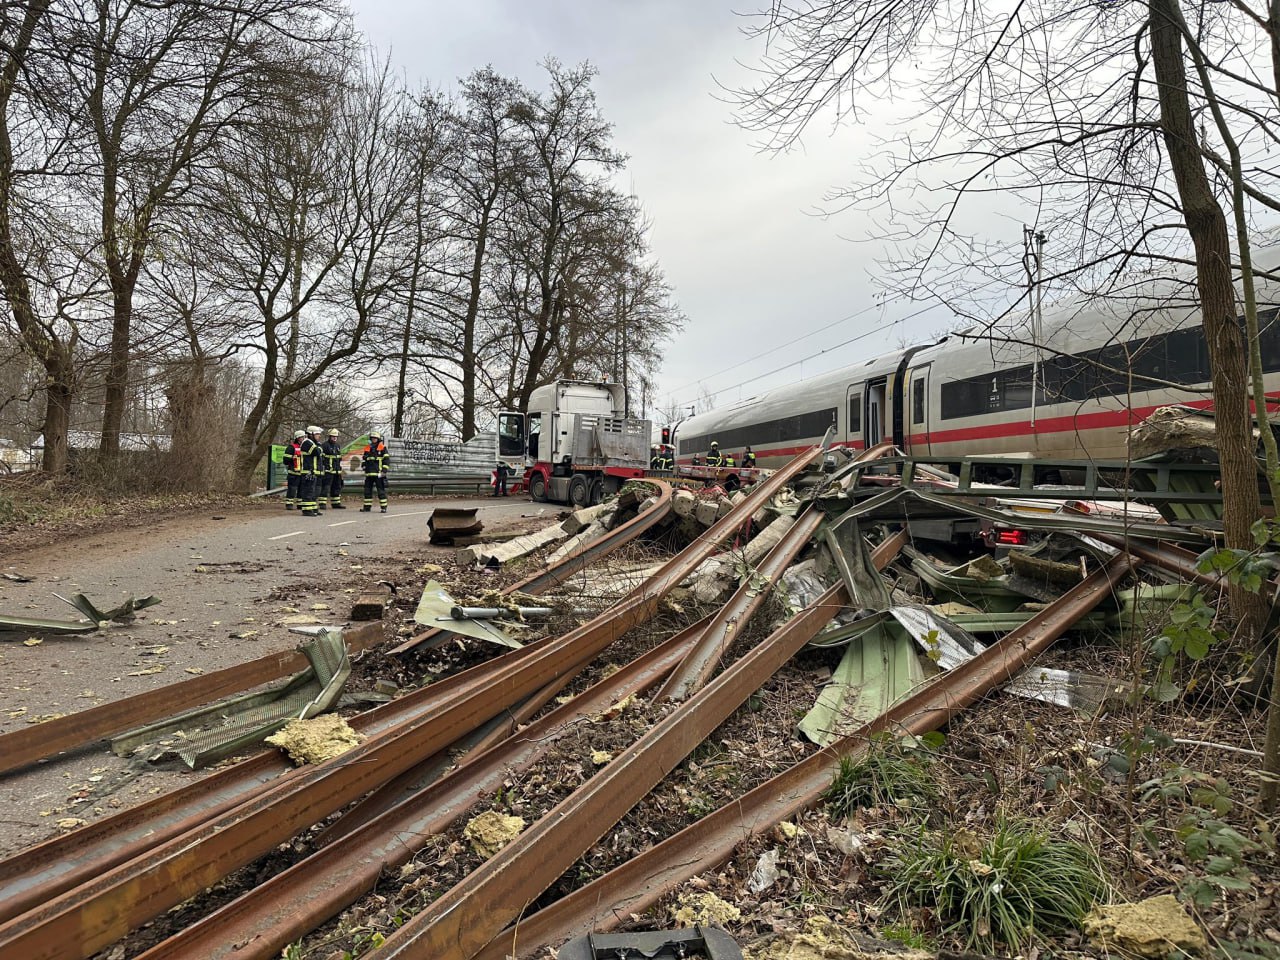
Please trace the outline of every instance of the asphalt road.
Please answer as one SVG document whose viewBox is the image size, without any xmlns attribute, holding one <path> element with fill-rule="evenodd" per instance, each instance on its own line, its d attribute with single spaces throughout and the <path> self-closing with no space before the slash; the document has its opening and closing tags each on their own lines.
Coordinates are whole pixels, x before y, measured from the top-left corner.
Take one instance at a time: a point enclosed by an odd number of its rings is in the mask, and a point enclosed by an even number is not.
<svg viewBox="0 0 1280 960">
<path fill-rule="evenodd" d="M 295 646 L 301 638 L 288 629 L 299 617 L 341 625 L 356 594 L 386 576 L 420 587 L 425 577 L 414 573 L 426 562 L 448 566 L 455 550 L 428 545 L 427 519 L 435 505 L 476 506 L 488 532 L 516 526 L 532 529 L 555 520 L 560 508 L 514 497 L 507 499 L 393 499 L 389 514 L 359 512 L 358 506 L 308 519 L 276 502 L 252 502 L 215 515 L 206 508 L 185 518 L 167 517 L 154 525 L 75 537 L 60 544 L 0 557 L 0 572 L 17 572 L 33 579 L 27 584 L 0 579 L 0 613 L 75 620 L 80 613 L 54 596 L 84 593 L 101 609 L 113 608 L 129 596 L 157 595 L 163 602 L 140 612 L 136 620 L 80 636 L 0 633 L 0 733 L 15 730 L 42 717 L 75 712 Z M 94 815 L 195 774 L 167 771 L 139 774 L 100 746 L 0 779 L 0 797 L 9 801 L 0 832 L 0 854 L 53 832 L 58 818 Z"/>
</svg>

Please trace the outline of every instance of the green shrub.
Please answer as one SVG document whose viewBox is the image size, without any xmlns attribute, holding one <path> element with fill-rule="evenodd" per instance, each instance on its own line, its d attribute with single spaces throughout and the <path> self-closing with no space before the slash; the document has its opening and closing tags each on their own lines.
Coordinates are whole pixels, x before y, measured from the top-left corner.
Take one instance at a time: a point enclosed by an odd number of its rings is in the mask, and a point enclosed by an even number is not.
<svg viewBox="0 0 1280 960">
<path fill-rule="evenodd" d="M 932 758 L 924 741 L 912 738 L 898 739 L 882 735 L 872 740 L 865 754 L 855 757 L 842 757 L 839 770 L 824 797 L 833 818 L 847 817 L 859 808 L 889 804 L 905 806 L 927 805 L 937 800 L 938 794 L 931 768 Z"/>
<path fill-rule="evenodd" d="M 990 839 L 981 840 L 966 830 L 933 832 L 922 829 L 916 835 L 903 835 L 899 851 L 883 866 L 890 881 L 888 896 L 902 908 L 927 907 L 935 909 L 947 935 L 964 937 L 967 949 L 993 953 L 1000 943 L 1016 951 L 1035 939 L 1076 926 L 1089 910 L 1108 896 L 1109 888 L 1099 859 L 1093 851 L 1080 843 L 1052 839 L 1044 832 L 1031 826 L 1001 820 Z"/>
</svg>

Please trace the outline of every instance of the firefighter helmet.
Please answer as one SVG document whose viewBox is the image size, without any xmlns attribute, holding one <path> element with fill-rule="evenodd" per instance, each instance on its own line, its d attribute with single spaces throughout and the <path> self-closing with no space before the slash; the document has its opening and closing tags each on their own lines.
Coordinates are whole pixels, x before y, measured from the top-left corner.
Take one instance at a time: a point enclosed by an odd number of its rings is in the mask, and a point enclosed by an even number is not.
<svg viewBox="0 0 1280 960">
<path fill-rule="evenodd" d="M 305 436 L 306 432 L 302 428 L 294 431 L 293 438 L 295 439 L 299 439 Z"/>
<path fill-rule="evenodd" d="M 371 430 L 368 435 L 371 440 L 378 439 L 378 440 L 382 439 L 382 434 L 377 430 Z"/>
<path fill-rule="evenodd" d="M 328 437 L 335 438 L 339 436 L 339 431 L 335 428 L 331 428 L 328 432 Z"/>
<path fill-rule="evenodd" d="M 306 428 L 306 432 L 308 435 L 317 434 L 321 433 L 321 428 L 315 425 L 311 425 Z"/>
<path fill-rule="evenodd" d="M 718 442 L 713 440 L 710 444 L 711 449 L 712 448 L 718 448 Z"/>
</svg>

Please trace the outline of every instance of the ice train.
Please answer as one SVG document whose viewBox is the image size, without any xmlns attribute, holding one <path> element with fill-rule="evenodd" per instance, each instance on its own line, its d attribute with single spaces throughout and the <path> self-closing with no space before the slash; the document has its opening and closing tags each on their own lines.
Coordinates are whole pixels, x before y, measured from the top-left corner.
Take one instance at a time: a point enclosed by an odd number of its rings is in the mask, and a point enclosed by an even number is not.
<svg viewBox="0 0 1280 960">
<path fill-rule="evenodd" d="M 1176 403 L 1202 408 L 1212 407 L 1209 358 L 1197 306 L 1186 298 L 1186 285 L 1168 279 L 1143 282 L 1125 296 L 1046 307 L 1040 335 L 1032 337 L 1027 320 L 986 330 L 964 329 L 932 342 L 895 350 L 817 377 L 683 420 L 674 430 L 677 463 L 689 464 L 705 456 L 713 439 L 722 451 L 738 453 L 750 444 L 761 466 L 776 466 L 818 441 L 835 425 L 835 444 L 860 449 L 889 438 L 907 452 L 934 458 L 1022 455 L 1048 460 L 1125 458 L 1127 430 L 1159 406 Z M 1271 398 L 1280 390 L 1280 283 L 1259 282 L 1258 295 L 1265 388 Z M 1280 251 L 1272 250 L 1264 263 L 1280 262 Z"/>
</svg>

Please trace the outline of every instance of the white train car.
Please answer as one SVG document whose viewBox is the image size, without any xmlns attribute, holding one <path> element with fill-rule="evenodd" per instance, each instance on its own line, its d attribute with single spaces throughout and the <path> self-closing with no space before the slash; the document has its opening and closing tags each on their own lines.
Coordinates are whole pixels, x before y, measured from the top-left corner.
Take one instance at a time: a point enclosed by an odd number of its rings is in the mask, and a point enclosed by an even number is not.
<svg viewBox="0 0 1280 960">
<path fill-rule="evenodd" d="M 982 331 L 963 330 L 933 342 L 902 349 L 682 421 L 674 432 L 678 464 L 704 457 L 713 439 L 725 453 L 751 446 L 760 466 L 776 466 L 820 440 L 834 423 L 836 444 L 860 450 L 888 438 L 909 453 L 943 457 L 1028 455 L 1040 459 L 1124 459 L 1128 430 L 1159 406 L 1176 403 L 1203 408 L 1212 407 L 1208 353 L 1198 310 L 1185 300 L 1184 285 L 1161 279 L 1138 284 L 1126 296 L 1046 309 L 1039 351 L 1025 321 Z M 1280 394 L 1280 284 L 1259 282 L 1258 293 L 1265 386 L 1269 399 Z M 1271 270 L 1280 260 L 1280 251 L 1272 249 L 1260 258 Z"/>
</svg>

